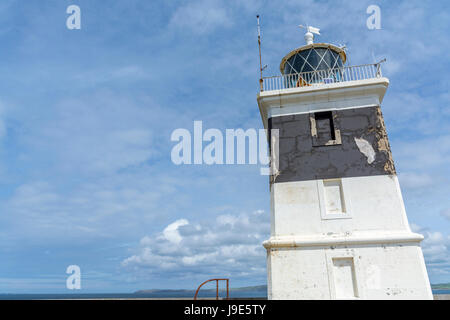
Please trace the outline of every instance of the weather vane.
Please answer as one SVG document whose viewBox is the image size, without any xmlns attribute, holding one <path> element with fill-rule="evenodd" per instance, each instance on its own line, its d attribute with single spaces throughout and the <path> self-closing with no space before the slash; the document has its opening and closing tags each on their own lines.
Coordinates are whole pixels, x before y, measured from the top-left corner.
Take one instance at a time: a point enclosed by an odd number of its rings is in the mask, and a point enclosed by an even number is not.
<svg viewBox="0 0 450 320">
<path fill-rule="evenodd" d="M 313 44 L 314 36 L 314 34 L 320 35 L 320 29 L 306 25 L 307 26 L 299 25 L 300 28 L 306 29 L 305 40 L 307 45 Z"/>
</svg>

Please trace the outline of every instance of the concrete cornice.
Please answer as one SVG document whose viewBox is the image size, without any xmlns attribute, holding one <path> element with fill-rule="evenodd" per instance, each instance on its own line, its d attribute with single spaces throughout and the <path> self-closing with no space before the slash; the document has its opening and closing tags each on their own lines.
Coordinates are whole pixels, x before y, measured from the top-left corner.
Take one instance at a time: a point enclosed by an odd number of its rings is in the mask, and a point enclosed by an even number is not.
<svg viewBox="0 0 450 320">
<path fill-rule="evenodd" d="M 425 238 L 421 235 L 416 233 L 400 231 L 401 232 L 394 232 L 390 233 L 382 232 L 361 232 L 356 235 L 316 236 L 303 237 L 301 236 L 285 236 L 271 237 L 270 239 L 263 242 L 263 246 L 267 249 L 274 248 L 311 247 L 318 246 L 322 247 L 325 246 L 361 245 L 380 244 L 386 244 L 419 243 Z"/>
<path fill-rule="evenodd" d="M 379 105 L 381 104 L 389 84 L 389 80 L 383 77 L 370 79 L 337 83 L 325 84 L 318 86 L 292 88 L 279 90 L 266 91 L 260 92 L 257 96 L 257 101 L 264 124 L 267 129 L 267 121 L 269 117 L 284 115 L 304 113 L 323 110 L 331 110 Z"/>
</svg>

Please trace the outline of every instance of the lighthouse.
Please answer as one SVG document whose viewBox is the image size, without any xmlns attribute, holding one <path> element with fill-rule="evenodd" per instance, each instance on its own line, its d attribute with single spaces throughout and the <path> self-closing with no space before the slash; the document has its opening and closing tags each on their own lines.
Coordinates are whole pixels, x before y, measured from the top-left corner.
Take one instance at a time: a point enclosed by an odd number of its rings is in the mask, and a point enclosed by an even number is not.
<svg viewBox="0 0 450 320">
<path fill-rule="evenodd" d="M 305 37 L 306 45 L 291 51 L 280 62 L 280 76 L 262 78 L 260 91 L 257 100 L 264 126 L 270 132 L 277 132 L 277 150 L 271 148 L 272 159 L 276 159 L 277 166 L 271 170 L 270 183 L 271 205 L 271 235 L 263 244 L 267 251 L 268 299 L 429 299 L 433 298 L 420 244 L 424 236 L 412 232 L 409 225 L 383 118 L 381 105 L 390 81 L 381 73 L 381 63 L 353 66 L 346 65 L 347 55 L 344 48 L 326 43 L 314 43 L 314 35 L 320 35 L 319 29 L 307 26 Z"/>
</svg>

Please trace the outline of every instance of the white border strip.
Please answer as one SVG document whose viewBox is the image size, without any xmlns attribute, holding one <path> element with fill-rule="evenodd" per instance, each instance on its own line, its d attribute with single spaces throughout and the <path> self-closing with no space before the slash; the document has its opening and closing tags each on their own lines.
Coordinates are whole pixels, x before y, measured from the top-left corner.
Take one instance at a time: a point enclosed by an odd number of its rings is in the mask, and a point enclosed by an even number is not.
<svg viewBox="0 0 450 320">
<path fill-rule="evenodd" d="M 263 246 L 267 249 L 274 248 L 287 248 L 298 247 L 321 246 L 353 245 L 368 244 L 379 244 L 383 243 L 385 244 L 412 243 L 420 243 L 424 238 L 422 235 L 414 233 L 400 233 L 398 234 L 391 234 L 389 235 L 383 234 L 356 236 L 339 236 L 335 237 L 331 236 L 327 237 L 298 237 L 294 236 L 278 237 L 272 237 L 268 240 L 263 242 Z"/>
</svg>

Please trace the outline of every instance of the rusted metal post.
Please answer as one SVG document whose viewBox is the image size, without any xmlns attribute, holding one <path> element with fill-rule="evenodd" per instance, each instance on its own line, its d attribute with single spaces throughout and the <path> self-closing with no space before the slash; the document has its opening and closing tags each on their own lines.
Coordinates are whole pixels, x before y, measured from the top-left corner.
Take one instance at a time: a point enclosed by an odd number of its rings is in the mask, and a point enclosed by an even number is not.
<svg viewBox="0 0 450 320">
<path fill-rule="evenodd" d="M 194 296 L 194 300 L 197 300 L 197 298 L 200 288 L 205 284 L 209 282 L 216 281 L 216 300 L 220 299 L 219 298 L 219 281 L 226 281 L 227 289 L 227 296 L 226 298 L 228 301 L 229 297 L 229 279 L 224 278 L 222 279 L 210 279 L 202 283 L 197 289 Z"/>
<path fill-rule="evenodd" d="M 229 279 L 226 279 L 227 293 L 227 300 L 229 300 Z"/>
<path fill-rule="evenodd" d="M 216 300 L 220 299 L 219 298 L 219 280 L 216 279 Z"/>
</svg>

